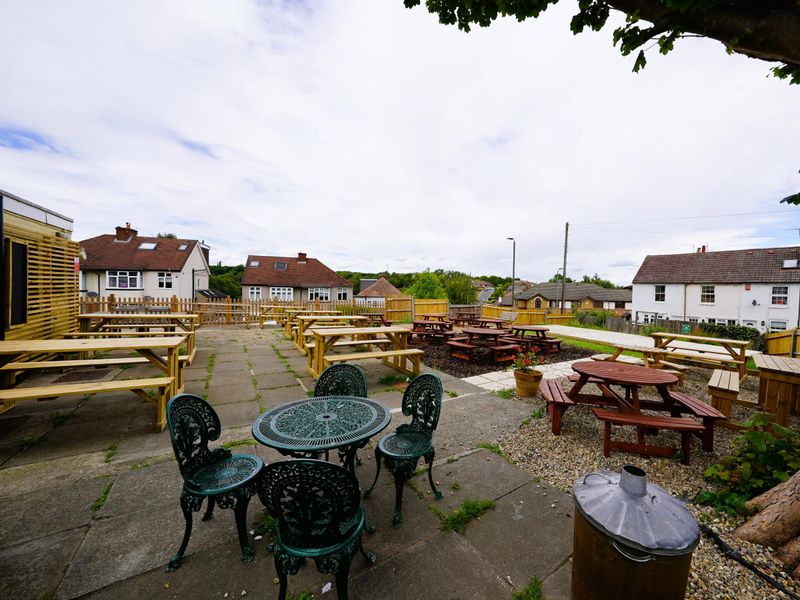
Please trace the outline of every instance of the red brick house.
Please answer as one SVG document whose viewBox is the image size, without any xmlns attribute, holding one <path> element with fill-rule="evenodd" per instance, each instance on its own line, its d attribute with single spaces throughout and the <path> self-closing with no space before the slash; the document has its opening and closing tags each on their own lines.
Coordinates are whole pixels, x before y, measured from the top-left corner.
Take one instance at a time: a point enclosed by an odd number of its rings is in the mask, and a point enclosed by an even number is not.
<svg viewBox="0 0 800 600">
<path fill-rule="evenodd" d="M 306 253 L 298 253 L 297 257 L 286 257 L 251 255 L 247 257 L 242 280 L 242 299 L 266 299 L 301 302 L 312 300 L 327 301 L 348 301 L 353 299 L 353 285 L 317 259 L 307 257 Z"/>
</svg>

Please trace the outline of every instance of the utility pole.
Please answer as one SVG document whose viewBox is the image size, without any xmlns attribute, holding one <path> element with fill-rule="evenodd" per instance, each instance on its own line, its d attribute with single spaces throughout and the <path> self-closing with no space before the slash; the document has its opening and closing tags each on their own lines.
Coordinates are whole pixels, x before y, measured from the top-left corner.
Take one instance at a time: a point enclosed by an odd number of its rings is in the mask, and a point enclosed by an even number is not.
<svg viewBox="0 0 800 600">
<path fill-rule="evenodd" d="M 511 305 L 512 311 L 515 310 L 515 244 L 516 246 L 515 238 L 511 237 L 507 237 L 507 240 L 512 241 L 512 282 L 511 301 Z"/>
<path fill-rule="evenodd" d="M 567 253 L 568 245 L 568 238 L 569 224 L 567 221 L 565 224 L 565 236 L 564 247 L 563 262 L 562 271 L 561 294 L 560 311 L 562 315 L 564 312 L 565 288 L 566 278 Z"/>
</svg>

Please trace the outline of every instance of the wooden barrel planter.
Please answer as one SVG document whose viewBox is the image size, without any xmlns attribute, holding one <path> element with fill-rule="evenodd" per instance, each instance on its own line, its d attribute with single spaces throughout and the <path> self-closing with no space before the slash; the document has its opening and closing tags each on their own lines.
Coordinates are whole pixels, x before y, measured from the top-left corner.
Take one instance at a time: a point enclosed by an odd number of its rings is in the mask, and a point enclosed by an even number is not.
<svg viewBox="0 0 800 600">
<path fill-rule="evenodd" d="M 516 392 L 519 397 L 534 397 L 538 391 L 540 383 L 543 377 L 543 373 L 537 370 L 526 371 L 517 369 L 514 373 L 516 384 Z"/>
</svg>

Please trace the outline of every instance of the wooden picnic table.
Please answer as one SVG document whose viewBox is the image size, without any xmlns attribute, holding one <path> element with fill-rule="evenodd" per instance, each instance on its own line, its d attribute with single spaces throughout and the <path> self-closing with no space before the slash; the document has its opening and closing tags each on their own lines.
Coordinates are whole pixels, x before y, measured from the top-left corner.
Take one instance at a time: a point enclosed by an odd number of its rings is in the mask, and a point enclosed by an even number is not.
<svg viewBox="0 0 800 600">
<path fill-rule="evenodd" d="M 283 322 L 285 338 L 292 339 L 292 328 L 297 322 L 296 320 L 299 315 L 337 315 L 341 314 L 341 311 L 335 310 L 318 310 L 299 308 L 286 308 L 284 312 L 284 318 Z"/>
<path fill-rule="evenodd" d="M 775 414 L 776 422 L 785 426 L 788 422 L 789 413 L 800 414 L 800 359 L 781 356 L 774 356 L 763 354 L 754 354 L 753 359 L 759 371 L 759 389 L 758 404 L 765 410 Z"/>
<path fill-rule="evenodd" d="M 725 339 L 663 332 L 651 333 L 655 347 L 666 350 L 673 357 L 702 366 L 719 367 L 738 371 L 741 381 L 746 377 L 746 349 L 749 344 L 748 341 Z M 694 346 L 685 346 L 675 342 L 690 342 Z"/>
<path fill-rule="evenodd" d="M 196 332 L 200 319 L 200 315 L 195 313 L 114 313 L 97 312 L 78 315 L 79 333 L 93 333 L 121 327 L 141 329 L 166 328 L 178 329 L 187 336 L 187 346 L 186 353 L 190 365 L 194 357 L 196 349 Z M 175 332 L 166 332 L 165 335 L 174 335 Z"/>
<path fill-rule="evenodd" d="M 408 349 L 408 341 L 411 331 L 405 327 L 393 326 L 381 327 L 352 327 L 312 329 L 314 337 L 314 349 L 309 352 L 307 370 L 316 379 L 328 365 L 326 361 L 326 355 L 338 341 L 347 336 L 359 341 L 388 339 L 392 347 L 383 353 L 379 352 L 365 352 L 346 355 L 347 360 L 358 360 L 362 358 L 383 358 L 385 364 L 400 371 L 411 373 L 408 367 L 409 356 L 414 356 L 414 368 L 418 369 L 420 349 L 416 351 Z"/>
<path fill-rule="evenodd" d="M 476 317 L 473 321 L 474 328 L 487 328 L 493 325 L 498 329 L 505 329 L 504 327 L 508 322 L 502 319 L 485 317 Z"/>
<path fill-rule="evenodd" d="M 307 352 L 306 343 L 306 332 L 315 325 L 319 324 L 324 325 L 328 325 L 337 324 L 343 326 L 358 326 L 367 323 L 367 317 L 356 315 L 351 315 L 347 316 L 341 315 L 298 315 L 296 319 L 297 321 L 297 330 L 294 339 L 295 347 L 305 356 Z"/>
<path fill-rule="evenodd" d="M 180 346 L 187 340 L 185 335 L 165 337 L 101 338 L 69 339 L 41 339 L 0 341 L 0 367 L 29 356 L 60 354 L 73 354 L 80 355 L 90 352 L 99 352 L 119 350 L 135 351 L 158 368 L 171 380 L 164 388 L 164 392 L 157 400 L 156 428 L 160 431 L 166 423 L 165 408 L 167 399 L 183 391 L 183 370 L 179 355 Z M 81 384 L 81 390 L 88 394 L 107 390 L 110 384 L 123 382 L 94 382 Z M 60 395 L 69 393 L 69 385 L 59 386 L 44 386 L 48 389 L 39 397 L 47 397 L 48 393 Z M 58 366 L 59 361 L 70 367 L 78 360 L 46 360 L 48 367 Z M 6 401 L 3 410 L 9 408 L 15 403 Z M 113 364 L 116 359 L 110 358 L 108 363 Z M 96 359 L 92 362 L 102 361 L 104 359 Z M 26 388 L 14 388 L 21 391 Z M 30 388 L 38 390 L 44 388 Z"/>
<path fill-rule="evenodd" d="M 678 379 L 676 375 L 661 370 L 651 369 L 627 363 L 606 361 L 581 361 L 573 364 L 572 368 L 580 377 L 567 394 L 573 401 L 594 404 L 609 404 L 608 400 L 618 405 L 621 410 L 634 413 L 641 414 L 641 403 L 638 391 L 641 386 L 653 386 L 661 397 L 666 403 L 671 404 L 669 386 L 677 383 Z M 603 382 L 597 384 L 602 393 L 603 398 L 581 393 L 582 388 L 589 382 L 590 378 Z M 609 389 L 610 384 L 622 387 L 625 391 L 624 397 Z"/>
<path fill-rule="evenodd" d="M 367 318 L 367 325 L 374 326 L 387 326 L 391 325 L 391 322 L 386 320 L 382 313 L 358 313 L 363 317 Z"/>
<path fill-rule="evenodd" d="M 481 346 L 491 349 L 492 354 L 493 363 L 513 361 L 520 349 L 520 346 L 514 342 L 504 341 L 502 338 L 509 334 L 508 330 L 493 328 L 468 327 L 462 329 L 462 333 L 468 335 L 468 345 Z M 471 361 L 471 352 L 469 355 Z"/>
</svg>

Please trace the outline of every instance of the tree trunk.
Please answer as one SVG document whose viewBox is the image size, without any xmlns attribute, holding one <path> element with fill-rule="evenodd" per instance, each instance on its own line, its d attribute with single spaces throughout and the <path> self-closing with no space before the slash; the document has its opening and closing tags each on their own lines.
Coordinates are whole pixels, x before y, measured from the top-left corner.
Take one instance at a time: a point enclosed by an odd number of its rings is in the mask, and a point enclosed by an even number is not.
<svg viewBox="0 0 800 600">
<path fill-rule="evenodd" d="M 793 572 L 796 577 L 800 574 L 800 471 L 789 479 L 747 503 L 747 507 L 758 511 L 752 518 L 734 532 L 737 537 L 760 545 L 773 547 L 776 551 L 776 557 L 784 563 L 787 572 Z"/>
</svg>

